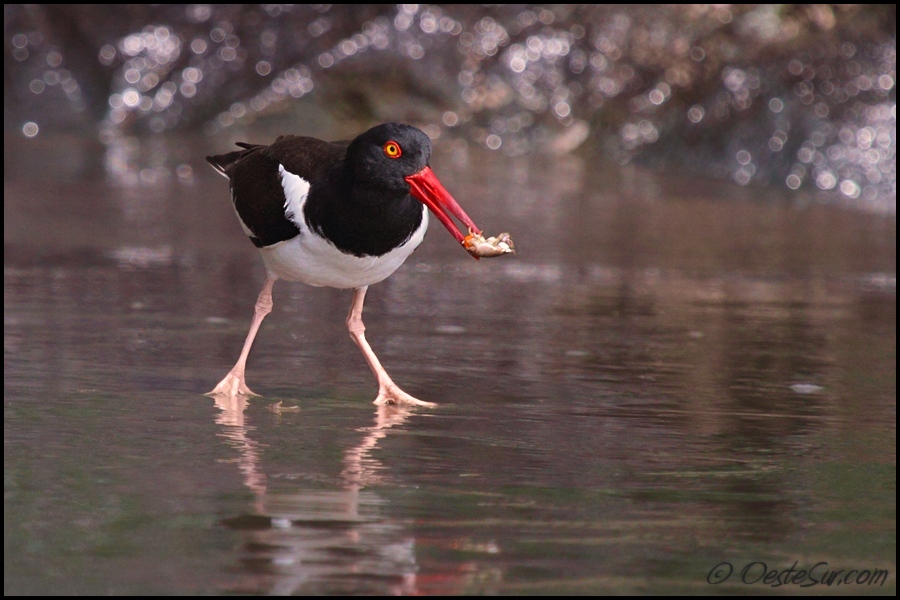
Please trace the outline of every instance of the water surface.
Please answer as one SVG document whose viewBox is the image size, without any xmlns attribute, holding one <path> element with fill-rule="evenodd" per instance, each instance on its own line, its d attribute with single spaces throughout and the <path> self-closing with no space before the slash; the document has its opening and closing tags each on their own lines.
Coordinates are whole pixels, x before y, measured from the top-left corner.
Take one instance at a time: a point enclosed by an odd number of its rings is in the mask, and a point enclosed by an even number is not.
<svg viewBox="0 0 900 600">
<path fill-rule="evenodd" d="M 233 216 L 224 182 L 198 164 L 190 177 L 152 182 L 109 180 L 100 171 L 46 170 L 46 157 L 66 154 L 59 146 L 8 157 L 4 190 L 4 374 L 5 592 L 12 594 L 342 594 L 724 593 L 807 592 L 896 593 L 896 226 L 894 218 L 776 196 L 769 191 L 663 178 L 635 169 L 596 169 L 589 160 L 452 155 L 439 149 L 432 166 L 464 207 L 490 233 L 512 230 L 520 252 L 516 258 L 472 261 L 437 224 L 404 268 L 368 292 L 365 315 L 369 340 L 396 382 L 437 409 L 374 408 L 376 385 L 343 325 L 351 293 L 280 282 L 249 361 L 248 384 L 264 397 L 231 403 L 203 397 L 236 360 L 264 274 L 260 259 Z M 782 589 L 762 583 L 762 569 L 782 572 L 795 565 L 814 572 Z"/>
</svg>

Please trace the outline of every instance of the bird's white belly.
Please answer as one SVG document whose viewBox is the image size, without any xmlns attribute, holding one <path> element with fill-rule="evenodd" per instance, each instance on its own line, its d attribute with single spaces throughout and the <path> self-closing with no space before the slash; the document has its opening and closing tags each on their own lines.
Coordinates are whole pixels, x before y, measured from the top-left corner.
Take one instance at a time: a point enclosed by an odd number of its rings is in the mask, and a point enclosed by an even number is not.
<svg viewBox="0 0 900 600">
<path fill-rule="evenodd" d="M 340 288 L 355 288 L 380 282 L 392 274 L 422 242 L 428 225 L 428 214 L 423 205 L 423 218 L 420 226 L 405 244 L 383 255 L 358 257 L 342 252 L 329 242 L 305 227 L 299 236 L 272 246 L 259 249 L 268 270 L 279 278 L 289 281 L 299 281 L 310 285 Z"/>
</svg>

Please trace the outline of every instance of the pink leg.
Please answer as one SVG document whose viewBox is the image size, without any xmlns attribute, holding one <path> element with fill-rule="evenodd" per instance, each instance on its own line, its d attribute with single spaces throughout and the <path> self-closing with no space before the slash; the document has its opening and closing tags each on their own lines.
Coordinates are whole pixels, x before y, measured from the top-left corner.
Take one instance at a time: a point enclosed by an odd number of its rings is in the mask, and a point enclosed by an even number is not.
<svg viewBox="0 0 900 600">
<path fill-rule="evenodd" d="M 362 319 L 362 312 L 367 286 L 355 289 L 352 304 L 347 320 L 347 324 L 350 335 L 362 352 L 378 382 L 379 392 L 374 404 L 378 405 L 389 404 L 405 404 L 423 406 L 437 406 L 433 403 L 419 400 L 400 389 L 390 378 L 368 343 L 364 335 L 365 329 Z"/>
<path fill-rule="evenodd" d="M 270 274 L 267 279 L 258 297 L 255 307 L 254 316 L 240 356 L 233 368 L 213 390 L 206 394 L 212 396 L 223 394 L 232 397 L 240 395 L 254 396 L 258 395 L 249 389 L 245 382 L 245 372 L 246 362 L 253 342 L 264 317 L 271 312 L 273 306 L 272 295 L 272 290 L 277 277 Z"/>
</svg>

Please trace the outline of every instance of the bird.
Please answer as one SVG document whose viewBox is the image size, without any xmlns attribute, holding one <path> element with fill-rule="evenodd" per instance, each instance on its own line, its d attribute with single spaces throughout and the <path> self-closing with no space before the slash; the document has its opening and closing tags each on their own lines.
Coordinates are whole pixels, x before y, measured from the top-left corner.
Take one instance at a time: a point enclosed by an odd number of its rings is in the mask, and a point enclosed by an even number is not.
<svg viewBox="0 0 900 600">
<path fill-rule="evenodd" d="M 231 199 L 241 227 L 262 256 L 267 275 L 256 302 L 250 328 L 237 363 L 208 395 L 257 396 L 247 385 L 245 375 L 247 358 L 262 321 L 273 308 L 272 289 L 277 280 L 354 290 L 346 325 L 350 335 L 364 356 L 379 385 L 375 404 L 434 406 L 407 393 L 392 381 L 366 339 L 362 313 L 368 287 L 389 277 L 423 241 L 431 212 L 469 253 L 480 258 L 472 243 L 473 238 L 484 241 L 481 231 L 436 177 L 429 164 L 432 152 L 432 141 L 422 130 L 407 124 L 387 123 L 369 129 L 351 141 L 329 142 L 310 137 L 282 134 L 270 145 L 236 143 L 242 149 L 205 159 L 230 182 Z M 468 236 L 460 232 L 450 216 L 456 217 L 468 230 Z"/>
</svg>

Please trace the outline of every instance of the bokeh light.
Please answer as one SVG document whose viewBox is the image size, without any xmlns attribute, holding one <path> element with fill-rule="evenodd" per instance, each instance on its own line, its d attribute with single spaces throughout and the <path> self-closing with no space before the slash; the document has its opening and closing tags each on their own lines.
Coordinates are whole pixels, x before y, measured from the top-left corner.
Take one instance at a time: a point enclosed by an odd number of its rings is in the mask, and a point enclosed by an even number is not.
<svg viewBox="0 0 900 600">
<path fill-rule="evenodd" d="M 15 4 L 7 11 L 7 76 L 12 91 L 6 104 L 13 122 L 41 122 L 44 132 L 93 122 L 107 143 L 117 136 L 194 129 L 213 134 L 291 109 L 291 103 L 312 93 L 324 110 L 343 110 L 348 103 L 375 121 L 390 118 L 392 102 L 405 93 L 421 125 L 452 129 L 453 137 L 512 155 L 546 151 L 569 152 L 586 143 L 621 165 L 632 161 L 710 176 L 728 176 L 741 185 L 771 184 L 858 199 L 896 196 L 896 43 L 891 10 L 870 5 L 545 5 L 401 5 L 152 5 L 131 9 L 85 6 L 78 14 L 104 25 L 89 29 L 78 48 L 63 45 L 53 6 L 41 5 L 28 11 Z M 743 151 L 753 158 L 748 162 L 734 159 Z"/>
</svg>

